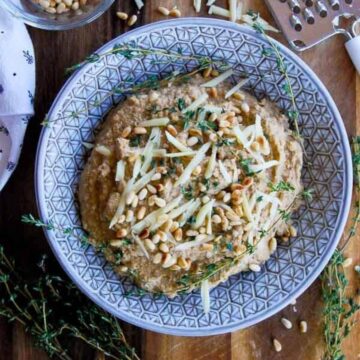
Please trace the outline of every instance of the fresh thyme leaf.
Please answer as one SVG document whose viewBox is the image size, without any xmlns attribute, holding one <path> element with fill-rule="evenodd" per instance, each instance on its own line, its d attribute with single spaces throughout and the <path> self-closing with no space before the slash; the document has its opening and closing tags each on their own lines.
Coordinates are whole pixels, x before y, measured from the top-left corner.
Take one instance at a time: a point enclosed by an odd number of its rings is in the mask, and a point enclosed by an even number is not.
<svg viewBox="0 0 360 360">
<path fill-rule="evenodd" d="M 239 162 L 239 164 L 241 168 L 244 172 L 246 176 L 254 176 L 255 174 L 254 172 L 250 170 L 250 166 L 252 163 L 252 159 L 250 158 L 246 158 L 248 159 L 241 159 Z"/>
<path fill-rule="evenodd" d="M 186 186 L 181 186 L 181 193 L 184 195 L 185 199 L 190 200 L 194 198 L 194 194 L 193 191 L 194 191 L 193 187 L 189 184 L 189 185 L 185 187 Z"/>
<path fill-rule="evenodd" d="M 263 196 L 261 195 L 256 198 L 256 202 L 261 202 L 263 200 Z"/>
<path fill-rule="evenodd" d="M 281 219 L 285 221 L 286 222 L 288 222 L 289 221 L 291 217 L 291 213 L 290 212 L 283 209 L 279 209 L 278 211 L 281 216 Z"/>
<path fill-rule="evenodd" d="M 290 182 L 281 181 L 280 182 L 276 184 L 270 183 L 268 185 L 270 192 L 280 192 L 278 191 L 290 192 L 295 190 L 294 186 L 289 183 Z"/>
<path fill-rule="evenodd" d="M 132 147 L 138 147 L 140 145 L 141 139 L 141 135 L 138 135 L 130 139 L 129 144 Z"/>
<path fill-rule="evenodd" d="M 184 130 L 188 128 L 192 119 L 194 118 L 196 112 L 194 111 L 187 111 L 183 116 L 182 121 L 183 119 L 183 126 Z"/>
<path fill-rule="evenodd" d="M 311 189 L 304 189 L 301 194 L 303 198 L 303 199 L 308 200 L 312 200 L 313 196 L 313 194 L 312 196 L 313 190 Z"/>
<path fill-rule="evenodd" d="M 181 111 L 185 109 L 186 108 L 186 104 L 184 98 L 179 98 L 177 102 L 177 104 L 179 111 Z"/>
<path fill-rule="evenodd" d="M 194 216 L 190 216 L 188 220 L 187 219 L 187 223 L 191 225 L 195 223 L 196 221 L 196 217 Z"/>
<path fill-rule="evenodd" d="M 226 244 L 226 246 L 227 250 L 232 251 L 234 250 L 233 245 L 233 244 L 229 242 L 229 243 Z"/>
<path fill-rule="evenodd" d="M 226 146 L 230 146 L 234 145 L 234 140 L 231 139 L 221 138 L 217 141 L 216 145 L 217 147 Z"/>
<path fill-rule="evenodd" d="M 246 244 L 246 250 L 247 248 L 246 252 L 250 254 L 253 254 L 255 251 L 255 246 L 249 243 Z"/>
<path fill-rule="evenodd" d="M 260 238 L 261 238 L 265 237 L 268 233 L 266 230 L 262 229 L 260 231 L 259 229 Z"/>
</svg>

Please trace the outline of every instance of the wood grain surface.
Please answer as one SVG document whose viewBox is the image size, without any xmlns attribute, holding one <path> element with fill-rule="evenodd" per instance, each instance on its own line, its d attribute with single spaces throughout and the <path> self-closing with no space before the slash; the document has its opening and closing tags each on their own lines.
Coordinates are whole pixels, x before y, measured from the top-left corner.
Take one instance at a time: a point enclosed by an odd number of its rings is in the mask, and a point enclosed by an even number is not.
<svg viewBox="0 0 360 360">
<path fill-rule="evenodd" d="M 25 270 L 37 261 L 42 253 L 51 253 L 42 231 L 25 225 L 20 222 L 21 215 L 25 213 L 37 213 L 34 192 L 34 161 L 39 134 L 41 130 L 40 124 L 57 93 L 65 81 L 64 69 L 80 61 L 87 55 L 111 39 L 127 31 L 128 27 L 116 18 L 115 13 L 118 9 L 133 14 L 136 10 L 132 0 L 118 0 L 107 13 L 93 23 L 80 29 L 63 32 L 48 32 L 34 29 L 30 29 L 36 52 L 37 72 L 36 114 L 29 126 L 20 163 L 11 180 L 0 195 L 0 239 L 8 252 L 15 256 L 20 267 Z M 321 315 L 322 307 L 319 282 L 315 282 L 297 302 L 296 306 L 290 306 L 282 312 L 263 322 L 246 330 L 224 335 L 200 338 L 166 336 L 142 330 L 127 324 L 123 324 L 130 340 L 143 360 L 211 360 L 215 359 L 238 360 L 320 360 L 323 348 L 321 329 Z M 360 81 L 344 49 L 344 38 L 336 37 L 300 55 L 319 76 L 332 95 L 339 108 L 350 137 L 360 132 Z M 31 345 L 31 340 L 19 325 L 10 325 L 0 319 L 0 360 L 41 360 L 48 359 L 46 355 Z M 192 0 L 147 0 L 136 26 L 165 18 L 155 11 L 159 5 L 170 7 L 177 5 L 184 16 L 195 16 L 192 6 Z M 360 359 L 360 328 L 358 324 L 344 344 L 345 352 L 348 360 Z M 94 359 L 99 357 L 81 344 L 75 344 L 73 359 Z M 360 236 L 357 235 L 347 249 L 347 254 L 353 258 L 355 262 L 360 263 Z M 262 16 L 270 20 L 270 16 L 262 0 L 244 0 L 247 7 L 261 12 Z M 295 325 L 292 330 L 285 330 L 279 321 L 283 315 L 292 320 Z M 297 323 L 304 318 L 309 324 L 308 334 L 299 334 Z M 273 337 L 279 338 L 283 346 L 283 351 L 279 353 L 274 352 L 271 341 Z M 349 273 L 352 280 L 350 287 L 353 291 L 359 284 L 350 268 Z M 51 268 L 61 274 L 61 270 L 52 257 Z M 218 0 L 216 4 L 225 5 L 225 1 Z M 206 16 L 205 8 L 200 15 Z M 282 37 L 278 36 L 279 41 L 283 41 Z"/>
</svg>

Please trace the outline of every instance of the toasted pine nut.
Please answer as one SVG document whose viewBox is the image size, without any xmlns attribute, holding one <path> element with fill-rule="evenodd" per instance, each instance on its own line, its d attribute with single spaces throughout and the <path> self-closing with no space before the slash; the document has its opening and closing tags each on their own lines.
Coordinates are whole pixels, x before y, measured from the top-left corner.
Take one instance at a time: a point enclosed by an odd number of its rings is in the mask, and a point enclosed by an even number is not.
<svg viewBox="0 0 360 360">
<path fill-rule="evenodd" d="M 254 181 L 255 180 L 251 177 L 247 177 L 243 180 L 242 184 L 244 187 L 248 187 L 252 185 Z"/>
<path fill-rule="evenodd" d="M 127 237 L 128 231 L 125 229 L 119 229 L 116 233 L 116 237 L 119 238 L 124 238 L 126 235 Z"/>
<path fill-rule="evenodd" d="M 291 225 L 289 227 L 289 232 L 291 237 L 293 237 L 297 236 L 297 231 L 295 227 Z"/>
<path fill-rule="evenodd" d="M 343 267 L 345 268 L 348 267 L 353 263 L 353 259 L 349 257 L 350 258 L 346 258 L 343 263 Z"/>
<path fill-rule="evenodd" d="M 220 216 L 216 214 L 212 216 L 212 222 L 214 222 L 216 224 L 220 224 L 221 222 L 222 221 Z"/>
<path fill-rule="evenodd" d="M 214 245 L 213 244 L 205 243 L 201 245 L 200 249 L 204 251 L 212 251 L 214 247 Z"/>
<path fill-rule="evenodd" d="M 153 194 L 156 194 L 157 192 L 156 188 L 150 184 L 148 184 L 147 187 L 148 191 Z"/>
<path fill-rule="evenodd" d="M 166 232 L 170 231 L 170 229 L 172 225 L 173 221 L 170 219 L 168 220 L 163 224 L 162 229 L 162 230 Z"/>
<path fill-rule="evenodd" d="M 201 166 L 200 165 L 198 166 L 194 169 L 192 174 L 196 176 L 200 175 L 202 170 Z"/>
<path fill-rule="evenodd" d="M 230 187 L 232 192 L 236 190 L 241 190 L 245 187 L 241 184 L 235 183 L 230 186 L 232 187 Z"/>
<path fill-rule="evenodd" d="M 134 133 L 138 135 L 142 135 L 147 133 L 147 129 L 144 127 L 135 127 L 134 129 Z"/>
<path fill-rule="evenodd" d="M 199 140 L 197 137 L 190 137 L 187 141 L 187 145 L 189 146 L 193 146 L 197 144 Z"/>
<path fill-rule="evenodd" d="M 238 255 L 245 253 L 247 249 L 245 245 L 243 244 L 238 245 L 234 246 L 234 252 Z"/>
<path fill-rule="evenodd" d="M 131 204 L 132 209 L 133 208 L 136 208 L 138 205 L 139 200 L 137 195 L 135 195 L 133 200 Z"/>
<path fill-rule="evenodd" d="M 118 11 L 117 13 L 116 11 L 116 15 L 119 19 L 123 20 L 127 20 L 128 19 L 128 15 L 127 13 Z"/>
<path fill-rule="evenodd" d="M 161 223 L 165 223 L 167 220 L 168 222 L 169 216 L 166 214 L 161 214 L 157 219 L 158 222 Z"/>
<path fill-rule="evenodd" d="M 186 236 L 193 237 L 198 235 L 199 234 L 198 231 L 194 230 L 187 230 L 186 232 Z"/>
<path fill-rule="evenodd" d="M 211 74 L 213 77 L 216 77 L 220 75 L 219 71 L 215 69 L 212 69 Z"/>
<path fill-rule="evenodd" d="M 157 9 L 162 15 L 167 16 L 171 13 L 170 12 L 167 8 L 161 6 L 160 5 Z"/>
<path fill-rule="evenodd" d="M 203 134 L 201 130 L 196 128 L 190 128 L 189 130 L 189 134 L 192 136 L 201 137 Z"/>
<path fill-rule="evenodd" d="M 178 271 L 182 269 L 181 268 L 179 265 L 175 264 L 171 266 L 170 269 L 170 270 L 174 271 Z"/>
<path fill-rule="evenodd" d="M 171 10 L 170 9 L 169 15 L 175 17 L 181 17 L 181 11 L 179 9 L 175 8 Z"/>
<path fill-rule="evenodd" d="M 176 136 L 178 133 L 176 129 L 173 125 L 171 125 L 171 124 L 167 126 L 167 130 L 172 136 Z"/>
<path fill-rule="evenodd" d="M 209 90 L 209 95 L 214 98 L 217 98 L 218 96 L 218 92 L 216 88 L 215 87 L 211 87 Z"/>
<path fill-rule="evenodd" d="M 144 243 L 147 249 L 151 251 L 154 251 L 156 248 L 155 244 L 148 238 L 147 237 L 144 241 Z"/>
<path fill-rule="evenodd" d="M 163 243 L 161 243 L 159 247 L 160 251 L 164 253 L 168 253 L 169 252 L 169 248 L 167 244 Z"/>
<path fill-rule="evenodd" d="M 175 231 L 174 236 L 175 240 L 178 241 L 182 240 L 183 234 L 182 230 L 183 229 L 179 228 Z"/>
<path fill-rule="evenodd" d="M 223 202 L 225 203 L 229 202 L 231 198 L 231 194 L 230 193 L 226 193 L 223 198 Z"/>
<path fill-rule="evenodd" d="M 258 264 L 252 263 L 250 264 L 249 265 L 249 269 L 254 272 L 259 272 L 261 271 L 261 267 Z"/>
<path fill-rule="evenodd" d="M 229 121 L 225 120 L 220 120 L 219 123 L 219 127 L 222 128 L 226 128 L 230 127 L 230 125 Z"/>
<path fill-rule="evenodd" d="M 153 263 L 156 264 L 160 264 L 162 260 L 163 255 L 161 255 L 163 254 L 159 252 L 158 254 L 157 252 L 153 258 Z"/>
<path fill-rule="evenodd" d="M 172 224 L 170 230 L 171 233 L 175 232 L 179 227 L 179 223 L 176 221 L 172 221 Z"/>
<path fill-rule="evenodd" d="M 280 342 L 275 338 L 273 340 L 273 345 L 276 352 L 280 352 L 282 350 L 282 346 Z"/>
<path fill-rule="evenodd" d="M 158 235 L 160 236 L 161 241 L 166 242 L 168 239 L 167 234 L 163 231 L 159 230 L 161 231 L 158 231 Z"/>
<path fill-rule="evenodd" d="M 162 263 L 163 268 L 168 268 L 176 264 L 177 260 L 176 258 L 171 256 L 170 254 L 166 254 L 165 259 L 164 257 L 163 265 Z"/>
<path fill-rule="evenodd" d="M 210 77 L 212 69 L 213 68 L 209 67 L 203 71 L 203 77 L 206 78 Z"/>
<path fill-rule="evenodd" d="M 155 203 L 158 207 L 162 208 L 166 206 L 166 202 L 165 200 L 161 198 L 155 197 Z"/>
<path fill-rule="evenodd" d="M 130 222 L 132 221 L 134 216 L 134 212 L 131 210 L 127 210 L 126 215 L 126 222 Z"/>
<path fill-rule="evenodd" d="M 120 216 L 118 220 L 118 224 L 121 224 L 125 222 L 126 218 L 124 214 Z"/>
<path fill-rule="evenodd" d="M 121 135 L 123 138 L 127 138 L 130 135 L 132 130 L 131 126 L 127 126 L 129 127 L 124 128 L 121 134 Z"/>
<path fill-rule="evenodd" d="M 143 188 L 138 195 L 139 200 L 141 201 L 145 199 L 148 193 L 148 190 L 145 188 Z"/>
<path fill-rule="evenodd" d="M 277 247 L 277 242 L 276 238 L 271 238 L 269 241 L 268 246 L 271 253 L 275 251 Z"/>
<path fill-rule="evenodd" d="M 201 199 L 204 204 L 208 203 L 210 200 L 209 196 L 205 195 L 207 196 L 203 196 L 202 199 Z"/>
<path fill-rule="evenodd" d="M 161 174 L 160 173 L 156 173 L 152 176 L 151 181 L 157 181 L 161 179 Z"/>
<path fill-rule="evenodd" d="M 132 15 L 128 21 L 128 26 L 132 26 L 137 22 L 138 18 L 136 15 Z"/>
<path fill-rule="evenodd" d="M 137 214 L 137 218 L 138 220 L 142 220 L 144 217 L 146 212 L 146 208 L 145 206 L 141 206 L 138 211 Z"/>
<path fill-rule="evenodd" d="M 250 146 L 253 151 L 258 152 L 260 150 L 260 146 L 258 142 L 256 141 L 255 141 L 250 145 L 252 146 Z"/>
<path fill-rule="evenodd" d="M 186 269 L 188 265 L 188 263 L 185 258 L 184 259 L 181 255 L 177 260 L 177 263 L 182 269 Z"/>
<path fill-rule="evenodd" d="M 302 333 L 306 333 L 308 329 L 307 322 L 305 321 L 301 321 L 299 325 L 300 331 Z"/>
<path fill-rule="evenodd" d="M 245 96 L 242 94 L 238 92 L 236 92 L 231 96 L 238 100 L 244 100 Z"/>
<path fill-rule="evenodd" d="M 242 112 L 247 113 L 251 112 L 250 111 L 250 106 L 245 102 L 244 101 L 241 105 L 241 108 Z"/>
<path fill-rule="evenodd" d="M 282 317 L 281 320 L 281 322 L 286 329 L 291 329 L 293 325 L 292 325 L 291 321 L 284 317 Z"/>
<path fill-rule="evenodd" d="M 209 121 L 214 122 L 216 119 L 217 121 L 218 115 L 216 113 L 212 113 L 209 117 Z"/>
<path fill-rule="evenodd" d="M 158 244 L 160 241 L 160 236 L 157 234 L 155 234 L 152 238 L 152 240 L 154 244 Z"/>
</svg>

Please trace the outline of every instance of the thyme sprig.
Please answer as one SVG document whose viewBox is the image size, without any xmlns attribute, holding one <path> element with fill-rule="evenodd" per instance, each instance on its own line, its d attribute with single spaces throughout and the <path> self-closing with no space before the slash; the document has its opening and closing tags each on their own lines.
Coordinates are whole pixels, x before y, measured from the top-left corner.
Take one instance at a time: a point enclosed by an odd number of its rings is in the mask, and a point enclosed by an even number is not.
<svg viewBox="0 0 360 360">
<path fill-rule="evenodd" d="M 137 355 L 127 342 L 118 321 L 112 316 L 99 308 L 89 300 L 70 282 L 59 277 L 48 274 L 46 270 L 45 257 L 40 261 L 39 266 L 42 270 L 38 270 L 38 276 L 36 281 L 27 281 L 22 274 L 17 272 L 14 260 L 5 255 L 4 247 L 0 246 L 0 316 L 5 318 L 10 322 L 19 322 L 33 338 L 36 346 L 47 352 L 50 357 L 54 357 L 64 360 L 72 360 L 71 354 L 67 350 L 70 339 L 79 339 L 85 342 L 95 350 L 112 359 L 122 359 L 127 360 L 138 359 Z M 36 222 L 34 226 L 48 226 L 48 224 Z"/>
<path fill-rule="evenodd" d="M 349 232 L 343 236 L 343 245 L 336 250 L 327 266 L 321 275 L 322 289 L 322 296 L 324 304 L 323 314 L 324 318 L 324 322 L 323 331 L 326 347 L 323 357 L 324 360 L 344 360 L 345 356 L 342 350 L 342 342 L 349 334 L 355 322 L 353 319 L 355 313 L 360 310 L 360 304 L 356 303 L 347 288 L 349 284 L 344 268 L 345 257 L 343 252 L 351 239 L 356 233 L 360 219 L 360 186 L 359 182 L 360 176 L 360 137 L 355 137 L 352 142 L 354 173 L 356 188 L 355 215 L 352 219 L 352 223 Z"/>
<path fill-rule="evenodd" d="M 264 37 L 267 41 L 270 47 L 263 50 L 263 56 L 269 56 L 274 55 L 276 59 L 277 67 L 279 71 L 284 77 L 285 83 L 283 87 L 283 91 L 289 96 L 291 104 L 291 109 L 287 111 L 287 115 L 293 122 L 295 129 L 295 134 L 297 138 L 301 138 L 298 124 L 299 114 L 296 103 L 294 92 L 290 78 L 287 70 L 287 66 L 284 58 L 278 46 L 273 38 L 268 35 L 265 30 L 263 25 L 258 21 L 260 17 L 259 13 L 253 11 L 249 11 L 247 15 L 251 16 L 253 22 L 252 27 Z"/>
</svg>

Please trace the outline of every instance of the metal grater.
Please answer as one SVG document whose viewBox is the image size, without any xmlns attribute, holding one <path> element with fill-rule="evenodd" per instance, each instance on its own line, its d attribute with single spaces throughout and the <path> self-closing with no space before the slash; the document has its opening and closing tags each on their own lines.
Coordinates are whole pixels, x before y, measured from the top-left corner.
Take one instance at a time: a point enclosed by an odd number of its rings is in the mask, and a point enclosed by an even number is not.
<svg viewBox="0 0 360 360">
<path fill-rule="evenodd" d="M 360 21 L 360 0 L 265 0 L 280 28 L 292 47 L 298 51 L 303 51 L 339 33 L 344 34 L 347 38 L 346 47 L 355 64 L 360 74 L 360 37 L 358 36 L 356 28 Z"/>
</svg>

